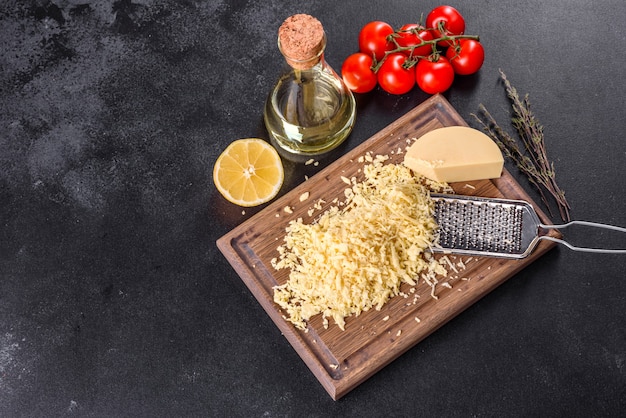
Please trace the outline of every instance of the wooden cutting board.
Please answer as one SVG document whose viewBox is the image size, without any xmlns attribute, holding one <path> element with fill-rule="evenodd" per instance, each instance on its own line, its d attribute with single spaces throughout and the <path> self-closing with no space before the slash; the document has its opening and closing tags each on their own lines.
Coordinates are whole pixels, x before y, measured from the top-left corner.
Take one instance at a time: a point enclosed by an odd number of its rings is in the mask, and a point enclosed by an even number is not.
<svg viewBox="0 0 626 418">
<path fill-rule="evenodd" d="M 526 266 L 556 244 L 543 240 L 529 257 L 521 260 L 512 260 L 481 257 L 449 256 L 458 273 L 451 271 L 444 284 L 437 287 L 437 300 L 431 297 L 431 287 L 421 282 L 412 289 L 407 285 L 401 288 L 409 297 L 397 296 L 389 301 L 380 311 L 370 310 L 356 317 L 346 318 L 345 331 L 341 331 L 331 319 L 328 329 L 324 328 L 320 314 L 308 322 L 308 332 L 300 331 L 284 319 L 280 307 L 273 302 L 273 287 L 285 283 L 288 277 L 288 270 L 276 271 L 271 265 L 271 259 L 278 256 L 276 248 L 282 243 L 286 227 L 290 220 L 300 218 L 309 222 L 322 212 L 317 211 L 311 216 L 307 213 L 314 203 L 321 199 L 328 203 L 321 210 L 326 210 L 336 196 L 343 201 L 343 192 L 347 185 L 341 180 L 341 176 L 362 178 L 359 171 L 363 164 L 357 162 L 359 157 L 368 152 L 391 156 L 390 162 L 401 163 L 407 141 L 444 126 L 467 125 L 463 119 L 442 96 L 435 95 L 409 112 L 327 167 L 219 239 L 216 244 L 252 293 L 332 398 L 337 400 Z M 550 221 L 506 170 L 500 179 L 451 184 L 457 194 L 461 194 L 526 200 L 533 204 L 544 224 Z M 300 196 L 307 191 L 311 194 L 307 200 L 300 202 Z M 291 214 L 284 211 L 286 206 L 292 209 Z M 559 236 L 558 232 L 549 232 L 554 236 Z"/>
</svg>

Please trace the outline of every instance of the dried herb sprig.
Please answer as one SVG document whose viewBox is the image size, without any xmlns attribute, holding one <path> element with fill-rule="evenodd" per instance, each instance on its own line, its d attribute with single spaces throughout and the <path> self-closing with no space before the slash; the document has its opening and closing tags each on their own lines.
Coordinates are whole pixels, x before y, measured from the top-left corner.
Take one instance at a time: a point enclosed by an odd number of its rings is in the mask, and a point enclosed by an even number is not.
<svg viewBox="0 0 626 418">
<path fill-rule="evenodd" d="M 513 113 L 511 120 L 513 126 L 516 130 L 523 145 L 521 149 L 516 140 L 499 126 L 493 117 L 487 110 L 483 104 L 479 105 L 480 115 L 471 114 L 479 122 L 484 130 L 498 145 L 505 156 L 515 162 L 519 169 L 528 176 L 530 182 L 537 188 L 546 207 L 550 210 L 547 197 L 543 190 L 548 191 L 556 201 L 562 219 L 566 221 L 570 220 L 569 212 L 570 208 L 564 193 L 557 184 L 554 165 L 548 158 L 544 140 L 543 127 L 538 121 L 531 109 L 530 101 L 527 93 L 521 100 L 517 91 L 511 84 L 501 69 L 500 74 L 505 86 L 507 95 L 511 102 Z"/>
</svg>

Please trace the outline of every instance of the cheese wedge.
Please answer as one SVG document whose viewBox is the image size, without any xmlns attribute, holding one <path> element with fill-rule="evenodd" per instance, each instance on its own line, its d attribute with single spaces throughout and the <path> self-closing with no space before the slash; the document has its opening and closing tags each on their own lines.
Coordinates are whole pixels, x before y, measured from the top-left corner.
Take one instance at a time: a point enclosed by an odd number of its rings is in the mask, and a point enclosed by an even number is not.
<svg viewBox="0 0 626 418">
<path fill-rule="evenodd" d="M 460 126 L 454 126 L 436 129 L 427 133 L 415 141 L 406 152 L 403 163 L 414 172 L 435 181 L 447 183 L 497 178 L 501 176 L 504 160 L 501 152 L 497 144 L 485 134 L 478 130 L 472 128 Z"/>
</svg>

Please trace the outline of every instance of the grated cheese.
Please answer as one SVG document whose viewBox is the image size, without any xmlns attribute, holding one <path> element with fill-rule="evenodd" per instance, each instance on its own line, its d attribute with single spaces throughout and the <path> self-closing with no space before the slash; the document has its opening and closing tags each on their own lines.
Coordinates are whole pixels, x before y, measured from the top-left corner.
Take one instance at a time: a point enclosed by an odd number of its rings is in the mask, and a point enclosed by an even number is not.
<svg viewBox="0 0 626 418">
<path fill-rule="evenodd" d="M 450 260 L 447 255 L 442 257 L 442 260 L 446 262 L 449 267 L 456 273 L 458 273 L 458 271 L 454 265 Z"/>
<path fill-rule="evenodd" d="M 388 157 L 368 154 L 358 159 L 370 163 L 363 167 L 364 180 L 360 182 L 355 178 L 340 177 L 342 181 L 351 186 L 345 189 L 345 202 L 340 202 L 326 210 L 312 224 L 306 224 L 300 219 L 291 221 L 287 228 L 284 243 L 277 248 L 279 256 L 271 261 L 275 269 L 290 269 L 288 282 L 274 288 L 274 301 L 287 313 L 287 319 L 300 329 L 306 329 L 306 321 L 320 313 L 326 328 L 330 317 L 343 331 L 346 317 L 359 314 L 372 308 L 379 310 L 390 298 L 400 294 L 400 284 L 416 285 L 419 276 L 432 288 L 431 295 L 435 298 L 436 275 L 447 275 L 446 268 L 433 257 L 425 257 L 424 251 L 433 245 L 436 224 L 432 215 L 434 205 L 428 194 L 433 190 L 446 190 L 448 186 L 416 177 L 402 164 L 384 164 Z"/>
</svg>

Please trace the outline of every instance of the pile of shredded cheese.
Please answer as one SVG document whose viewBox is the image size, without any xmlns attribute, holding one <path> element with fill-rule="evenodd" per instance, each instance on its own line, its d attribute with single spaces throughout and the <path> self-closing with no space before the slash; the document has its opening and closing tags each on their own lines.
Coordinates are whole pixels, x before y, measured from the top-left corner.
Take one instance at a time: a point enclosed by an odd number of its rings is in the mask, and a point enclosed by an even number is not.
<svg viewBox="0 0 626 418">
<path fill-rule="evenodd" d="M 342 179 L 351 185 L 345 191 L 345 201 L 324 211 L 313 223 L 305 224 L 300 218 L 288 224 L 284 244 L 278 247 L 279 257 L 271 261 L 276 269 L 290 268 L 288 282 L 274 289 L 274 300 L 287 314 L 286 318 L 300 329 L 306 329 L 306 321 L 315 315 L 322 314 L 326 328 L 330 317 L 343 330 L 345 326 L 345 318 L 373 308 L 379 309 L 392 297 L 398 295 L 403 282 L 415 285 L 420 274 L 428 284 L 435 275 L 446 275 L 446 268 L 424 251 L 433 245 L 436 225 L 433 216 L 434 204 L 428 192 L 447 189 L 447 185 L 428 181 L 414 176 L 408 168 L 400 164 L 384 164 L 388 157 L 366 155 L 368 164 L 363 167 L 364 180 L 360 182 L 355 179 Z"/>
</svg>

